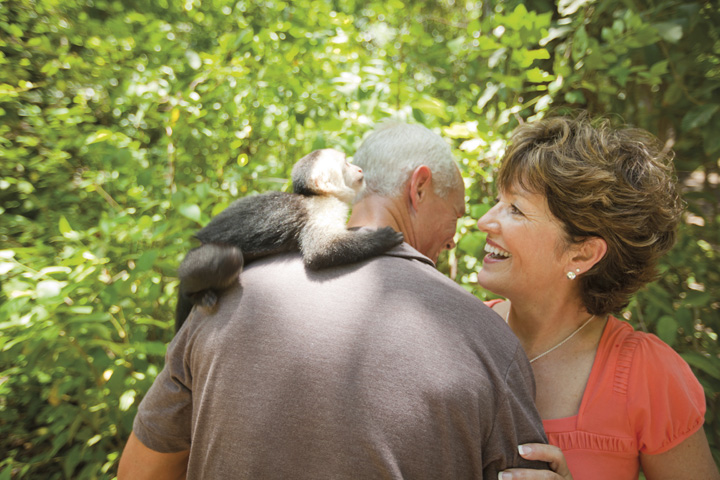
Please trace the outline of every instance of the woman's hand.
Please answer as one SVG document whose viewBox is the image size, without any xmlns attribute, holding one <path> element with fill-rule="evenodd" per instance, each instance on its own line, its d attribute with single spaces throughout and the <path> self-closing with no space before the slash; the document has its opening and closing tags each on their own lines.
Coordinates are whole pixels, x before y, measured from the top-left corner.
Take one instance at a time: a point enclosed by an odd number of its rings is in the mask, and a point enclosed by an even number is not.
<svg viewBox="0 0 720 480">
<path fill-rule="evenodd" d="M 564 456 L 561 450 L 557 446 L 535 443 L 519 445 L 518 450 L 521 456 L 526 459 L 546 462 L 550 465 L 551 471 L 545 470 L 522 469 L 518 468 L 509 469 L 499 473 L 498 478 L 500 480 L 572 480 L 572 476 L 569 470 Z"/>
</svg>

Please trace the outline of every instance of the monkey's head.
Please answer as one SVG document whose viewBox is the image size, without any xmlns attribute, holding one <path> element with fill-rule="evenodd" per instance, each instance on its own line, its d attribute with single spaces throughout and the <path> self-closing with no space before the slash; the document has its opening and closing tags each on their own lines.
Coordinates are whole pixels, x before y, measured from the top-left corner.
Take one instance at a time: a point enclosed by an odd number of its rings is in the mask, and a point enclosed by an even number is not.
<svg viewBox="0 0 720 480">
<path fill-rule="evenodd" d="M 362 169 L 347 162 L 345 153 L 332 149 L 323 149 L 314 151 L 299 160 L 293 168 L 292 174 L 293 188 L 294 192 L 302 195 L 333 196 L 346 203 L 352 203 L 357 195 L 364 187 L 364 178 Z"/>
</svg>

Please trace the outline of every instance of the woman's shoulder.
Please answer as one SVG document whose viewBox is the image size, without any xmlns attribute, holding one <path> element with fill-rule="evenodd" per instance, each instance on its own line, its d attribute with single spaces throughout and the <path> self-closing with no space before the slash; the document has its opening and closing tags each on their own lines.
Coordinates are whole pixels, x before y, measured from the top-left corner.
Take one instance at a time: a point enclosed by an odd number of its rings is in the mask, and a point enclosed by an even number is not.
<svg viewBox="0 0 720 480">
<path fill-rule="evenodd" d="M 606 334 L 608 338 L 605 346 L 618 350 L 619 362 L 629 368 L 637 369 L 639 368 L 648 373 L 652 371 L 665 371 L 669 368 L 675 369 L 679 368 L 687 373 L 691 373 L 687 364 L 675 350 L 655 335 L 650 333 L 635 330 L 630 324 L 609 315 Z"/>
<path fill-rule="evenodd" d="M 639 450 L 649 453 L 659 453 L 678 443 L 702 425 L 705 411 L 705 401 L 703 389 L 685 360 L 671 347 L 653 334 L 635 330 L 626 322 L 610 317 L 608 328 L 609 339 L 613 343 L 606 344 L 615 355 L 612 384 L 612 393 L 626 398 L 628 415 L 638 431 Z"/>
<path fill-rule="evenodd" d="M 610 316 L 604 332 L 588 386 L 583 414 L 586 427 L 594 431 L 623 431 L 628 428 L 627 434 L 634 438 L 639 451 L 650 454 L 660 453 L 678 444 L 701 427 L 704 420 L 705 404 L 704 391 L 688 365 L 679 354 L 653 334 L 634 330 L 629 323 Z"/>
<path fill-rule="evenodd" d="M 670 374 L 676 382 L 697 384 L 695 377 L 687 363 L 674 349 L 653 334 L 636 330 L 629 324 L 610 315 L 601 345 L 609 363 L 614 364 L 613 385 L 616 390 L 624 393 L 633 388 L 652 388 L 653 384 L 660 382 Z"/>
</svg>

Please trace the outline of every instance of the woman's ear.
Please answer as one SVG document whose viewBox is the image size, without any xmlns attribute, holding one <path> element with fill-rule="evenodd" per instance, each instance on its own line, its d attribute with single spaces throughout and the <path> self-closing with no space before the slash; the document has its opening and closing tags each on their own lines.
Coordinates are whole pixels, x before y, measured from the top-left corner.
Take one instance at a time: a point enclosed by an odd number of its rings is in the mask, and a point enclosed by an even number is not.
<svg viewBox="0 0 720 480">
<path fill-rule="evenodd" d="M 574 252 L 571 258 L 571 264 L 568 270 L 575 272 L 580 275 L 588 271 L 604 257 L 607 251 L 607 243 L 602 237 L 592 236 L 586 238 L 580 243 L 573 247 Z"/>
<path fill-rule="evenodd" d="M 421 165 L 412 172 L 409 182 L 409 195 L 410 204 L 413 210 L 417 210 L 419 208 L 419 204 L 423 201 L 432 186 L 432 173 L 429 167 Z"/>
</svg>

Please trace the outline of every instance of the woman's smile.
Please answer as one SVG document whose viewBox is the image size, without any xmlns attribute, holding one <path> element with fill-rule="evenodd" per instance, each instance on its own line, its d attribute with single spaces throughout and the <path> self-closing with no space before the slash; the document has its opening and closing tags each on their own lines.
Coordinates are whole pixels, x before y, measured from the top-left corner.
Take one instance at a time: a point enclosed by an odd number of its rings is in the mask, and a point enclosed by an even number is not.
<svg viewBox="0 0 720 480">
<path fill-rule="evenodd" d="M 484 260 L 493 261 L 498 261 L 505 260 L 512 256 L 511 254 L 500 247 L 495 243 L 488 239 L 487 238 L 486 243 L 484 250 L 488 255 L 485 256 Z"/>
</svg>

